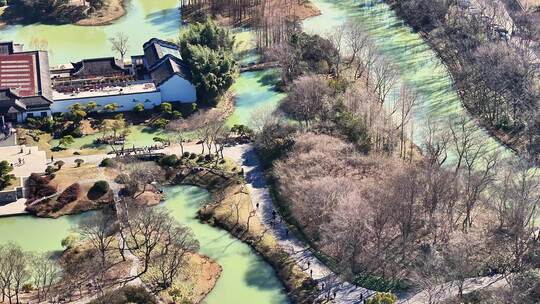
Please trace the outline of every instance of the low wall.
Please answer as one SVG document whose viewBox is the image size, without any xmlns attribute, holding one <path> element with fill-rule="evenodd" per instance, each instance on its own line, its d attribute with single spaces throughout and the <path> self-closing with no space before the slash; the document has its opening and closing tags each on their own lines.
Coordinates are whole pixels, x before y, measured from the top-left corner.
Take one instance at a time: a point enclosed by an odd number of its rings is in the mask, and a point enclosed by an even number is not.
<svg viewBox="0 0 540 304">
<path fill-rule="evenodd" d="M 18 197 L 17 193 L 18 193 L 16 189 L 11 190 L 1 191 L 0 192 L 0 206 L 3 205 L 11 203 L 17 201 Z"/>
<path fill-rule="evenodd" d="M 142 103 L 147 110 L 161 104 L 162 99 L 159 91 L 150 92 L 128 94 L 124 94 L 104 96 L 90 97 L 67 99 L 54 101 L 51 107 L 52 113 L 63 113 L 69 111 L 69 107 L 76 103 L 85 104 L 92 102 L 96 102 L 99 106 L 104 106 L 108 104 L 115 103 L 121 107 L 117 111 L 131 111 L 137 104 Z"/>
</svg>

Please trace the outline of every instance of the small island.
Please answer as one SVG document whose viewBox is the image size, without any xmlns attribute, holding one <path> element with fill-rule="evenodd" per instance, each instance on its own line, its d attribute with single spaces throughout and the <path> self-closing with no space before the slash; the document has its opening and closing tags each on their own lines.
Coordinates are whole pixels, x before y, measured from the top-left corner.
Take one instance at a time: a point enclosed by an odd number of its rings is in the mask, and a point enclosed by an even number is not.
<svg viewBox="0 0 540 304">
<path fill-rule="evenodd" d="M 4 1 L 5 6 L 1 10 L 2 14 L 1 19 L 2 24 L 31 24 L 35 23 L 52 24 L 75 24 L 85 26 L 90 26 L 107 25 L 120 18 L 126 13 L 124 0 L 49 0 L 33 1 L 11 0 L 9 1 Z"/>
</svg>

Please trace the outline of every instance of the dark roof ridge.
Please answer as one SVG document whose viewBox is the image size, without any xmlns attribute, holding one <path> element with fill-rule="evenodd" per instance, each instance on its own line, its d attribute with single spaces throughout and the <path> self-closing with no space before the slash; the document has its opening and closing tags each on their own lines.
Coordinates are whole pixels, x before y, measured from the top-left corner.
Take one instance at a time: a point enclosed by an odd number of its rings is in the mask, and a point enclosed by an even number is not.
<svg viewBox="0 0 540 304">
<path fill-rule="evenodd" d="M 181 59 L 171 54 L 166 54 L 151 66 L 148 69 L 149 72 L 151 72 L 157 69 L 164 62 L 170 59 L 174 61 L 178 64 L 183 66 L 184 67 L 189 68 L 189 66 Z"/>
<path fill-rule="evenodd" d="M 163 46 L 180 50 L 180 47 L 174 43 L 154 37 L 155 38 L 152 38 L 148 41 L 143 44 L 143 49 L 149 48 L 152 43 L 156 43 L 162 46 Z"/>
</svg>

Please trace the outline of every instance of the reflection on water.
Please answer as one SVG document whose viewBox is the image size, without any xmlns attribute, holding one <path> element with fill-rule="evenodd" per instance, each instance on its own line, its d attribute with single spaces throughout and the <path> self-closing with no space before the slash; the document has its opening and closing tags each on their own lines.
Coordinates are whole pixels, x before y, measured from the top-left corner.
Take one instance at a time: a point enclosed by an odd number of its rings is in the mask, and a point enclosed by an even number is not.
<svg viewBox="0 0 540 304">
<path fill-rule="evenodd" d="M 0 31 L 1 36 L 3 40 L 13 40 L 25 44 L 27 49 L 32 48 L 32 41 L 36 39 L 47 43 L 51 65 L 61 64 L 86 58 L 96 58 L 116 55 L 111 49 L 108 39 L 118 32 L 122 32 L 128 35 L 130 48 L 128 54 L 142 54 L 142 44 L 153 37 L 167 39 L 176 37 L 178 32 L 180 13 L 177 8 L 178 0 L 128 0 L 128 11 L 126 15 L 112 25 L 98 26 L 52 25 L 35 24 L 26 26 L 10 26 Z"/>
<path fill-rule="evenodd" d="M 447 129 L 451 121 L 463 117 L 467 118 L 471 127 L 475 129 L 476 138 L 487 140 L 486 146 L 489 150 L 502 152 L 506 155 L 511 155 L 510 151 L 506 149 L 485 132 L 480 126 L 473 121 L 463 107 L 460 99 L 454 87 L 452 79 L 445 66 L 419 34 L 412 32 L 410 28 L 403 23 L 388 6 L 380 1 L 344 1 L 312 0 L 321 9 L 322 15 L 306 21 L 304 25 L 306 31 L 324 35 L 334 26 L 342 24 L 348 20 L 361 24 L 370 33 L 381 53 L 384 57 L 397 66 L 400 76 L 400 82 L 394 88 L 394 97 L 401 83 L 405 83 L 419 93 L 420 100 L 414 110 L 413 126 L 414 130 L 413 139 L 417 144 L 422 144 L 422 140 L 426 137 L 427 127 L 430 122 L 440 129 Z"/>
<path fill-rule="evenodd" d="M 231 304 L 242 303 L 275 304 L 287 303 L 287 299 L 283 291 L 282 285 L 277 279 L 272 269 L 245 244 L 234 238 L 226 231 L 199 222 L 195 217 L 197 211 L 209 198 L 208 192 L 201 188 L 189 186 L 174 186 L 166 189 L 167 200 L 164 205 L 178 221 L 192 229 L 201 246 L 200 252 L 217 261 L 224 268 L 215 288 L 204 302 L 208 304 Z"/>
</svg>

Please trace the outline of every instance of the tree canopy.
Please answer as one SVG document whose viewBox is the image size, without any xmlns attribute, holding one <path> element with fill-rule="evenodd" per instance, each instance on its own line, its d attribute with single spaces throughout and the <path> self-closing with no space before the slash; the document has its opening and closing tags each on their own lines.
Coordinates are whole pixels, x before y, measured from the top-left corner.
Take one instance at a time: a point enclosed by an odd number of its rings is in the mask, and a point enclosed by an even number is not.
<svg viewBox="0 0 540 304">
<path fill-rule="evenodd" d="M 191 70 L 192 81 L 196 88 L 199 101 L 205 104 L 213 106 L 217 104 L 219 97 L 223 95 L 230 87 L 233 83 L 238 70 L 236 61 L 233 58 L 233 54 L 234 38 L 227 29 L 219 27 L 213 21 L 207 21 L 204 23 L 194 23 L 181 32 L 179 43 L 181 49 L 183 59 L 187 62 Z"/>
</svg>

